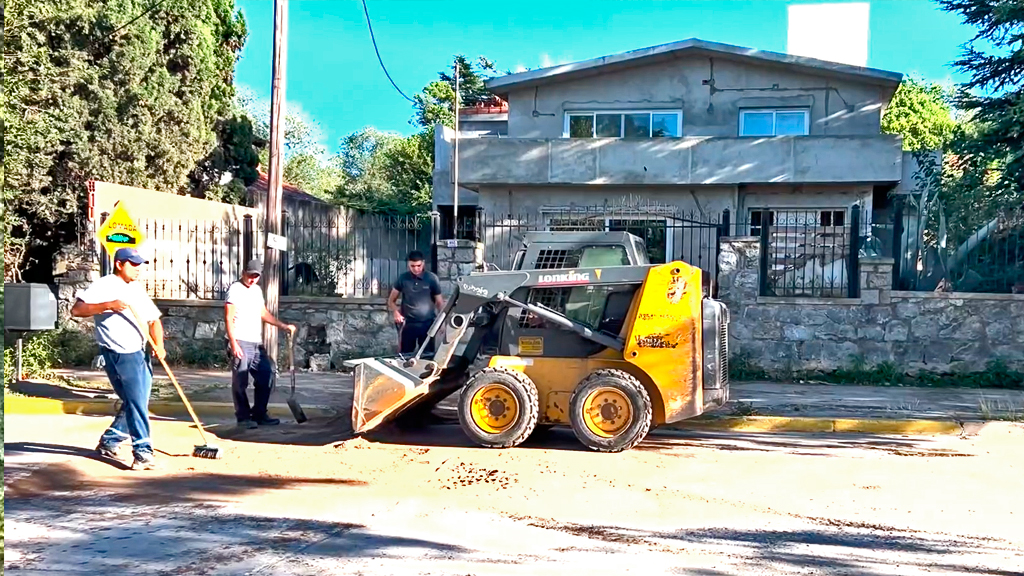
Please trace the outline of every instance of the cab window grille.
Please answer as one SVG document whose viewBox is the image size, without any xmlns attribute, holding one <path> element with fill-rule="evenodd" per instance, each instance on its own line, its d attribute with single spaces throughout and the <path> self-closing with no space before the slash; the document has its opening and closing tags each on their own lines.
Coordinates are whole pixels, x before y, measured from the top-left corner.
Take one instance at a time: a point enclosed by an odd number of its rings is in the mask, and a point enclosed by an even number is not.
<svg viewBox="0 0 1024 576">
<path fill-rule="evenodd" d="M 561 314 L 565 314 L 567 304 L 572 287 L 563 287 L 561 288 L 534 288 L 530 290 L 527 299 L 527 303 L 534 304 L 538 304 L 553 310 Z M 520 328 L 533 327 L 538 327 L 542 325 L 545 320 L 534 316 L 524 309 L 519 312 L 518 322 Z"/>
<path fill-rule="evenodd" d="M 580 254 L 578 250 L 539 250 L 535 266 L 536 269 L 555 269 L 570 268 L 578 266 L 580 258 Z"/>
</svg>

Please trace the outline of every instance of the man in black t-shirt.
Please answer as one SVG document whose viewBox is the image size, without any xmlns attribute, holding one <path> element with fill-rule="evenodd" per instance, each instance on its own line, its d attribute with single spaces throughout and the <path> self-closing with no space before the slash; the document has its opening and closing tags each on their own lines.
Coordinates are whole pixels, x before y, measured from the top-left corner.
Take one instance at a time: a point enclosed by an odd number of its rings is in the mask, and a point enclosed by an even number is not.
<svg viewBox="0 0 1024 576">
<path fill-rule="evenodd" d="M 399 333 L 399 353 L 406 354 L 415 353 L 418 348 L 427 338 L 427 332 L 438 314 L 445 306 L 438 277 L 424 268 L 424 255 L 418 251 L 413 251 L 407 257 L 408 271 L 400 275 L 390 293 L 388 305 Z M 434 349 L 432 338 L 426 348 L 424 353 L 432 353 Z M 397 303 L 401 296 L 401 305 Z"/>
</svg>

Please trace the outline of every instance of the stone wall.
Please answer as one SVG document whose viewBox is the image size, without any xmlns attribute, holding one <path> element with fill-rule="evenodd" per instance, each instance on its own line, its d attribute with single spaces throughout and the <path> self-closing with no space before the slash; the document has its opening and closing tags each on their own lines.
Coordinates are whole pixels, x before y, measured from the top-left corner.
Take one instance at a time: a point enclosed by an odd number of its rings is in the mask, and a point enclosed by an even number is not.
<svg viewBox="0 0 1024 576">
<path fill-rule="evenodd" d="M 281 320 L 297 325 L 295 355 L 296 367 L 318 370 L 339 369 L 345 359 L 397 353 L 397 333 L 387 311 L 385 299 L 364 299 L 297 297 L 281 297 L 278 316 Z M 156 303 L 164 314 L 163 322 L 168 351 L 172 356 L 188 358 L 217 358 L 224 362 L 226 337 L 223 301 L 205 300 L 157 300 Z M 287 360 L 287 337 L 283 333 L 279 337 L 280 348 L 278 358 L 283 365 Z"/>
<path fill-rule="evenodd" d="M 475 271 L 483 270 L 483 244 L 472 240 L 459 240 L 445 240 L 440 242 L 437 247 L 437 274 L 441 281 L 443 293 L 446 298 L 452 294 L 455 280 L 461 276 L 466 276 Z"/>
<path fill-rule="evenodd" d="M 397 333 L 383 298 L 284 297 L 280 299 L 279 316 L 282 320 L 297 325 L 295 356 L 296 367 L 318 370 L 339 369 L 347 359 L 397 353 Z M 226 338 L 223 300 L 157 299 L 156 304 L 164 314 L 163 321 L 167 349 L 172 358 L 190 363 L 207 362 L 226 363 Z M 438 260 L 437 272 L 446 298 L 452 294 L 455 278 L 480 268 L 483 246 L 470 240 L 442 241 L 437 250 Z M 70 319 L 70 309 L 77 293 L 99 277 L 98 266 L 83 260 L 70 261 L 62 270 L 58 282 L 58 308 L 62 323 L 71 322 L 82 330 L 91 332 L 91 319 L 76 320 Z M 287 337 L 279 338 L 279 362 L 287 362 Z"/>
<path fill-rule="evenodd" d="M 861 299 L 825 299 L 762 297 L 758 296 L 758 267 L 760 248 L 757 238 L 724 238 L 719 259 L 719 295 L 731 311 L 730 344 L 734 361 L 741 360 L 766 370 L 833 370 L 860 361 L 868 367 L 890 362 L 902 369 L 938 371 L 983 369 L 988 360 L 1000 359 L 1016 369 L 1024 368 L 1024 295 L 905 292 L 891 291 L 892 259 L 861 259 Z"/>
</svg>

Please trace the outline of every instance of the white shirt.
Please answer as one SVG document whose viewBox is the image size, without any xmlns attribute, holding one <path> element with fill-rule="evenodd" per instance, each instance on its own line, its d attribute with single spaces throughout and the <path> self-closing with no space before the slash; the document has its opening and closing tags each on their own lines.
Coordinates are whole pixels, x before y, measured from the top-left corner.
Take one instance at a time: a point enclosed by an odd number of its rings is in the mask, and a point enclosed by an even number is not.
<svg viewBox="0 0 1024 576">
<path fill-rule="evenodd" d="M 141 330 L 148 330 L 148 323 L 160 319 L 161 313 L 146 292 L 141 282 L 127 283 L 117 275 L 111 274 L 97 280 L 86 289 L 77 294 L 77 298 L 87 304 L 97 304 L 116 300 L 120 300 L 130 306 L 139 317 L 138 319 L 142 324 Z M 94 331 L 98 344 L 119 353 L 128 354 L 143 350 L 146 340 L 132 316 L 132 312 L 128 309 L 118 313 L 108 311 L 93 317 L 95 326 Z"/>
<path fill-rule="evenodd" d="M 231 304 L 235 306 L 235 313 L 233 319 L 233 333 L 236 340 L 242 342 L 261 343 L 263 339 L 262 334 L 262 313 L 265 308 L 264 296 L 258 284 L 254 283 L 248 288 L 239 281 L 235 281 L 229 288 L 226 298 L 226 304 Z"/>
</svg>

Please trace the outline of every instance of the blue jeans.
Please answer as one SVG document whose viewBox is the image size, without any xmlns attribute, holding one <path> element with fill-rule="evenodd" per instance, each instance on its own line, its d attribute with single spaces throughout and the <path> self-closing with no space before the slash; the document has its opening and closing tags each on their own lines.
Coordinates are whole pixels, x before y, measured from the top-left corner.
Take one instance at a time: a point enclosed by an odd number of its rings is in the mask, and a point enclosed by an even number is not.
<svg viewBox="0 0 1024 576">
<path fill-rule="evenodd" d="M 148 406 L 152 385 L 152 365 L 149 357 L 144 350 L 128 354 L 119 353 L 101 346 L 101 352 L 105 361 L 105 370 L 115 392 L 122 402 L 121 408 L 108 428 L 101 437 L 100 443 L 112 449 L 125 440 L 132 439 L 133 455 L 151 455 L 150 424 L 148 416 Z"/>
<path fill-rule="evenodd" d="M 272 369 L 270 358 L 262 344 L 251 342 L 237 341 L 243 353 L 243 359 L 232 356 L 232 393 L 237 421 L 253 420 L 260 421 L 267 417 L 267 410 L 272 388 Z M 254 403 L 251 409 L 248 401 L 247 390 L 249 384 L 250 374 L 253 378 L 254 388 Z"/>
</svg>

